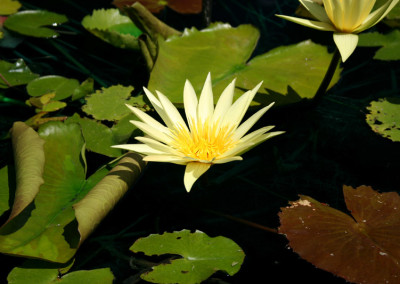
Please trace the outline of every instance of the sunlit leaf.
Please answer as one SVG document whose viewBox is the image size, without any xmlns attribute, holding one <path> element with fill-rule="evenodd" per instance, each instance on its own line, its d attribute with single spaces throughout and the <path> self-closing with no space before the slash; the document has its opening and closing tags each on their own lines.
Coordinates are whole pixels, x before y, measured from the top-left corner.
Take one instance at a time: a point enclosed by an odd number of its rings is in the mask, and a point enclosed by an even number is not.
<svg viewBox="0 0 400 284">
<path fill-rule="evenodd" d="M 400 260 L 400 197 L 396 192 L 379 193 L 370 187 L 362 186 L 355 189 L 344 185 L 343 190 L 347 207 L 353 216 L 350 216 L 306 196 L 300 196 L 299 201 L 291 202 L 291 206 L 282 209 L 280 216 L 281 225 L 279 229 L 280 233 L 285 234 L 289 241 L 289 246 L 303 258 L 320 268 L 328 271 L 343 278 L 352 283 L 397 283 L 400 276 L 399 264 Z"/>
<path fill-rule="evenodd" d="M 51 75 L 49 76 L 44 76 L 36 79 L 30 82 L 27 86 L 27 91 L 29 95 L 35 97 L 40 96 L 51 93 L 55 93 L 54 100 L 61 100 L 66 98 L 72 95 L 76 89 L 80 86 L 79 82 L 75 79 L 71 79 L 60 76 Z"/>
<path fill-rule="evenodd" d="M 369 107 L 366 108 L 371 112 L 366 115 L 366 120 L 372 130 L 384 137 L 396 142 L 400 142 L 400 99 L 396 97 L 397 98 L 385 98 L 378 101 L 372 101 Z"/>
<path fill-rule="evenodd" d="M 116 85 L 96 91 L 96 93 L 90 95 L 87 99 L 87 104 L 82 107 L 83 111 L 92 116 L 96 119 L 101 120 L 107 120 L 112 121 L 120 119 L 131 112 L 124 104 L 132 104 L 137 103 L 138 99 L 139 98 L 131 97 L 131 93 L 134 88 L 130 86 L 126 87 L 119 85 Z"/>
<path fill-rule="evenodd" d="M 136 241 L 130 248 L 133 252 L 142 252 L 149 256 L 169 254 L 179 255 L 183 258 L 174 259 L 161 265 L 153 266 L 152 271 L 141 274 L 141 278 L 152 283 L 183 283 L 188 284 L 195 283 L 199 283 L 205 280 L 217 271 L 222 270 L 231 275 L 233 275 L 238 272 L 244 259 L 244 252 L 236 243 L 229 239 L 221 236 L 212 238 L 202 232 L 198 231 L 192 233 L 188 230 L 183 230 L 178 232 L 166 233 L 159 235 L 154 234 Z"/>
<path fill-rule="evenodd" d="M 387 34 L 381 34 L 377 32 L 369 33 L 360 34 L 358 46 L 373 47 L 383 46 L 375 53 L 374 59 L 385 60 L 400 60 L 400 30 L 394 30 Z"/>
<path fill-rule="evenodd" d="M 28 261 L 20 267 L 15 267 L 9 274 L 7 278 L 9 284 L 54 284 L 58 283 L 65 284 L 112 284 L 114 277 L 109 268 L 75 271 L 59 276 L 59 269 L 53 267 L 57 266 L 57 265 L 49 263 L 48 264 L 44 263 L 38 267 L 35 266 L 36 261 Z"/>
<path fill-rule="evenodd" d="M 242 25 L 234 29 L 226 24 L 215 24 L 209 28 L 199 31 L 193 28 L 185 31 L 182 37 L 172 37 L 165 41 L 159 41 L 159 53 L 150 77 L 148 87 L 151 91 L 158 90 L 167 95 L 172 102 L 178 105 L 182 105 L 183 101 L 182 91 L 185 80 L 189 79 L 196 91 L 200 92 L 207 73 L 211 71 L 215 99 L 220 95 L 226 85 L 237 77 L 235 95 L 237 98 L 245 90 L 251 89 L 261 81 L 265 81 L 252 105 L 265 105 L 275 101 L 277 105 L 283 105 L 298 102 L 305 98 L 310 99 L 314 96 L 330 62 L 332 55 L 328 54 L 326 48 L 308 41 L 293 45 L 275 48 L 267 53 L 258 56 L 247 62 L 256 46 L 259 34 L 257 29 L 249 25 Z M 336 72 L 331 84 L 335 84 L 339 78 L 339 72 Z"/>
<path fill-rule="evenodd" d="M 0 15 L 8 15 L 13 14 L 17 12 L 21 6 L 21 4 L 19 1 L 9 0 L 0 0 Z"/>
<path fill-rule="evenodd" d="M 53 38 L 58 36 L 60 34 L 52 29 L 45 27 L 46 26 L 56 26 L 63 23 L 67 22 L 68 20 L 66 16 L 52 12 L 47 11 L 35 10 L 26 10 L 9 16 L 4 23 L 4 25 L 6 28 L 24 35 L 35 37 Z"/>
<path fill-rule="evenodd" d="M 81 243 L 93 231 L 100 222 L 109 212 L 132 185 L 139 176 L 145 165 L 140 155 L 135 153 L 128 153 L 117 164 L 101 181 L 97 183 L 89 193 L 80 201 L 74 205 L 75 214 L 79 224 L 78 228 L 81 236 Z"/>
<path fill-rule="evenodd" d="M 140 3 L 153 13 L 158 13 L 167 6 L 172 9 L 179 13 L 186 14 L 194 14 L 202 12 L 202 0 L 193 0 L 189 1 L 185 0 L 161 0 L 163 1 L 157 0 L 114 0 L 112 4 L 121 9 L 126 6 L 131 6 L 133 3 L 138 2 Z"/>
<path fill-rule="evenodd" d="M 44 182 L 42 177 L 44 169 L 45 159 L 43 146 L 45 141 L 39 137 L 38 133 L 24 123 L 22 122 L 14 122 L 11 132 L 14 156 L 14 160 L 16 172 L 16 188 L 13 207 L 8 220 L 9 221 L 22 212 L 34 199 L 38 193 L 40 187 Z"/>
<path fill-rule="evenodd" d="M 38 77 L 39 75 L 31 72 L 29 68 L 22 59 L 18 59 L 15 63 L 11 63 L 1 60 L 0 61 L 0 88 L 7 88 L 20 85 L 26 84 Z"/>
<path fill-rule="evenodd" d="M 141 30 L 136 27 L 129 17 L 120 14 L 118 9 L 102 9 L 98 10 L 94 10 L 92 14 L 85 17 L 82 21 L 82 25 L 90 32 L 96 36 L 109 43 L 117 47 L 124 48 L 135 49 L 139 48 L 137 37 L 141 35 Z"/>
</svg>

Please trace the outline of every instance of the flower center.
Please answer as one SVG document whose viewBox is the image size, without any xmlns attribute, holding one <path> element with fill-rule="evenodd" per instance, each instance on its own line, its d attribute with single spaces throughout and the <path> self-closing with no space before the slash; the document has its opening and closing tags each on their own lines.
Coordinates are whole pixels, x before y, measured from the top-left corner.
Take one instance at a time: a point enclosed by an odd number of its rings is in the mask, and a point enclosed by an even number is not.
<svg viewBox="0 0 400 284">
<path fill-rule="evenodd" d="M 233 132 L 231 127 L 226 126 L 222 127 L 218 127 L 214 125 L 207 120 L 203 125 L 202 122 L 192 123 L 192 131 L 190 132 L 182 128 L 173 131 L 174 137 L 173 147 L 184 154 L 186 156 L 192 158 L 211 162 L 233 147 L 237 142 L 232 139 Z"/>
</svg>

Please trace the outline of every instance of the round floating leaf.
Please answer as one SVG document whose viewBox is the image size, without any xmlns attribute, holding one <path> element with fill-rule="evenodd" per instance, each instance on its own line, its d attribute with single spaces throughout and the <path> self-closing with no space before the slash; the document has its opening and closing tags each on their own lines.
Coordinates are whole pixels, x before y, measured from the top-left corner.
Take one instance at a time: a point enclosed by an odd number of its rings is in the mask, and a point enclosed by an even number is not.
<svg viewBox="0 0 400 284">
<path fill-rule="evenodd" d="M 400 60 L 400 30 L 394 30 L 387 34 L 381 34 L 377 32 L 360 34 L 358 46 L 372 47 L 383 46 L 382 48 L 378 49 L 373 59 L 385 60 L 389 61 L 390 60 Z"/>
<path fill-rule="evenodd" d="M 66 98 L 72 95 L 76 89 L 80 87 L 78 80 L 74 79 L 64 78 L 66 77 L 58 76 L 51 75 L 49 76 L 44 76 L 36 79 L 30 82 L 27 86 L 27 91 L 29 95 L 35 97 L 40 96 L 51 93 L 55 93 L 54 100 L 61 100 Z"/>
<path fill-rule="evenodd" d="M 109 43 L 117 47 L 124 48 L 135 49 L 139 48 L 137 37 L 141 35 L 141 30 L 135 26 L 129 17 L 120 14 L 118 9 L 102 9 L 98 10 L 94 10 L 92 14 L 85 17 L 82 21 L 82 25 L 90 32 L 96 36 Z"/>
<path fill-rule="evenodd" d="M 8 15 L 13 14 L 17 12 L 21 6 L 21 3 L 17 1 L 11 0 L 0 0 L 0 15 Z"/>
<path fill-rule="evenodd" d="M 0 61 L 0 88 L 7 88 L 20 85 L 26 84 L 33 80 L 39 76 L 38 74 L 32 73 L 28 67 L 22 59 L 18 59 L 15 63 L 11 63 L 1 60 Z"/>
<path fill-rule="evenodd" d="M 305 98 L 309 99 L 314 96 L 331 60 L 332 55 L 327 53 L 326 48 L 308 41 L 294 45 L 276 48 L 247 62 L 257 43 L 259 33 L 257 29 L 250 25 L 242 25 L 234 29 L 226 24 L 215 24 L 200 32 L 193 28 L 185 31 L 181 37 L 172 37 L 165 41 L 159 41 L 159 53 L 155 64 L 150 76 L 148 87 L 151 91 L 159 90 L 170 98 L 172 102 L 180 106 L 184 103 L 182 93 L 185 80 L 189 79 L 197 93 L 201 91 L 207 73 L 211 71 L 215 99 L 219 97 L 224 88 L 235 78 L 237 78 L 235 96 L 241 95 L 243 91 L 254 87 L 261 81 L 265 82 L 251 105 L 266 105 L 274 101 L 278 106 L 297 102 Z M 331 84 L 335 84 L 339 78 L 339 72 L 336 72 Z"/>
<path fill-rule="evenodd" d="M 298 201 L 291 202 L 291 206 L 283 208 L 279 215 L 281 223 L 279 232 L 286 235 L 289 241 L 289 246 L 303 258 L 320 268 L 328 271 L 343 278 L 352 283 L 397 283 L 400 278 L 400 272 L 399 268 L 400 258 L 400 197 L 396 192 L 380 193 L 374 191 L 371 187 L 361 186 L 355 189 L 344 185 L 343 190 L 347 208 L 351 211 L 352 217 L 306 196 L 302 196 Z"/>
<path fill-rule="evenodd" d="M 53 38 L 59 36 L 58 32 L 43 26 L 55 26 L 67 22 L 68 20 L 66 16 L 52 12 L 36 10 L 27 10 L 9 16 L 5 22 L 4 21 L 4 26 L 9 29 L 24 35 L 36 37 Z"/>
<path fill-rule="evenodd" d="M 385 98 L 378 101 L 372 101 L 369 107 L 366 108 L 371 112 L 366 115 L 366 120 L 372 129 L 374 131 L 384 137 L 396 142 L 400 142 L 400 98 Z"/>
<path fill-rule="evenodd" d="M 80 284 L 112 284 L 114 277 L 110 269 L 106 268 L 90 270 L 84 270 L 71 272 L 60 277 L 59 276 L 59 269 L 55 268 L 50 268 L 42 267 L 44 268 L 20 267 L 15 267 L 9 274 L 7 278 L 9 284 Z"/>
<path fill-rule="evenodd" d="M 134 97 L 131 97 L 131 92 L 135 89 L 131 86 L 125 87 L 120 85 L 116 85 L 107 88 L 103 88 L 95 93 L 91 95 L 87 98 L 87 104 L 82 107 L 83 111 L 90 115 L 99 120 L 108 120 L 110 121 L 119 120 L 132 112 L 124 104 L 132 104 L 136 103 L 138 99 Z"/>
<path fill-rule="evenodd" d="M 154 234 L 136 241 L 130 248 L 133 252 L 142 252 L 149 256 L 153 255 L 174 254 L 182 256 L 182 258 L 172 260 L 167 263 L 153 267 L 153 270 L 142 274 L 140 278 L 153 283 L 183 283 L 188 284 L 195 283 L 199 283 L 207 279 L 218 270 L 222 270 L 232 275 L 238 272 L 244 259 L 244 252 L 236 243 L 229 239 L 221 236 L 212 238 L 202 232 L 198 231 L 192 233 L 188 230 L 183 230 L 179 232 L 167 233 L 160 235 Z"/>
</svg>

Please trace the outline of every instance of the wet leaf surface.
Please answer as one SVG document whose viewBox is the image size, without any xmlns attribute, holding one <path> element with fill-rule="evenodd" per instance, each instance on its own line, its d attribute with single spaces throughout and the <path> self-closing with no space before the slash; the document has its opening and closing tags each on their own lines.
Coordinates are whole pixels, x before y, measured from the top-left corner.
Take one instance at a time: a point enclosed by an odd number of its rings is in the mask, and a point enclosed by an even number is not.
<svg viewBox="0 0 400 284">
<path fill-rule="evenodd" d="M 303 258 L 320 268 L 328 271 L 345 279 L 350 282 L 359 283 L 397 283 L 400 276 L 400 197 L 396 192 L 380 193 L 367 186 L 361 186 L 355 189 L 344 185 L 343 190 L 346 204 L 352 216 L 346 214 L 319 202 L 307 196 L 300 196 L 299 200 L 292 202 L 289 207 L 282 208 L 279 214 L 281 224 L 279 232 L 288 238 L 290 247 Z"/>
</svg>

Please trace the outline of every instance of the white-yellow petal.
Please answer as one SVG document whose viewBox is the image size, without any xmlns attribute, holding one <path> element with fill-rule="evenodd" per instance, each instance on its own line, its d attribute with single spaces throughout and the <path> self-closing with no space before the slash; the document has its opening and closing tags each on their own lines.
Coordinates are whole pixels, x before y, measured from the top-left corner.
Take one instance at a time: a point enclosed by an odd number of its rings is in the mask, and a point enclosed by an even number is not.
<svg viewBox="0 0 400 284">
<path fill-rule="evenodd" d="M 239 140 L 239 143 L 245 143 L 252 140 L 256 137 L 260 136 L 264 134 L 275 127 L 276 126 L 265 126 L 250 133 L 243 137 Z"/>
<path fill-rule="evenodd" d="M 285 19 L 298 24 L 311 28 L 324 31 L 335 31 L 335 29 L 333 25 L 329 23 L 317 21 L 307 20 L 309 19 L 304 19 L 282 15 L 275 15 L 281 18 Z"/>
<path fill-rule="evenodd" d="M 164 152 L 153 148 L 147 145 L 143 144 L 123 144 L 119 145 L 114 145 L 110 147 L 115 148 L 117 148 L 135 152 L 140 153 L 146 155 L 161 155 L 165 154 Z"/>
<path fill-rule="evenodd" d="M 228 110 L 231 107 L 233 99 L 235 86 L 236 79 L 234 79 L 224 90 L 221 95 L 216 105 L 212 119 L 214 124 L 218 122 L 221 122 L 221 120 L 224 115 Z"/>
<path fill-rule="evenodd" d="M 167 126 L 168 128 L 172 129 L 173 125 L 165 111 L 161 103 L 147 88 L 143 87 L 144 90 L 147 97 L 153 106 L 156 111 Z"/>
<path fill-rule="evenodd" d="M 170 144 L 171 140 L 171 139 L 169 136 L 155 128 L 145 123 L 138 121 L 131 120 L 130 122 L 144 132 L 156 140 L 158 140 L 167 144 Z"/>
<path fill-rule="evenodd" d="M 301 4 L 317 19 L 321 22 L 330 23 L 330 20 L 325 10 L 322 6 L 311 0 L 300 0 Z"/>
<path fill-rule="evenodd" d="M 166 127 L 150 116 L 144 112 L 134 107 L 127 104 L 125 105 L 140 119 L 147 124 L 160 131 L 166 134 L 170 134 L 170 130 Z"/>
<path fill-rule="evenodd" d="M 212 86 L 211 75 L 209 72 L 207 77 L 200 96 L 199 100 L 197 113 L 198 119 L 201 123 L 205 123 L 205 121 L 211 117 L 214 111 L 213 95 Z"/>
<path fill-rule="evenodd" d="M 243 158 L 239 156 L 232 156 L 234 157 L 229 157 L 215 160 L 214 162 L 213 160 L 213 164 L 220 164 L 229 162 L 234 161 L 239 161 L 243 160 Z"/>
<path fill-rule="evenodd" d="M 187 80 L 186 80 L 184 88 L 184 96 L 183 101 L 184 99 L 184 107 L 187 120 L 191 131 L 193 130 L 193 125 L 196 125 L 197 118 L 197 114 L 198 100 L 194 89 L 191 83 Z"/>
<path fill-rule="evenodd" d="M 391 0 L 393 1 L 388 1 L 370 14 L 368 16 L 358 28 L 353 32 L 358 33 L 359 33 L 373 26 L 383 19 L 392 9 L 399 1 L 400 0 Z"/>
<path fill-rule="evenodd" d="M 342 59 L 344 63 L 348 58 L 354 51 L 357 46 L 358 40 L 358 35 L 354 34 L 344 34 L 334 33 L 333 36 L 334 41 L 341 55 Z"/>
<path fill-rule="evenodd" d="M 157 150 L 163 153 L 170 154 L 182 157 L 184 156 L 182 153 L 169 146 L 159 142 L 156 140 L 146 137 L 135 137 L 135 139 L 143 143 L 144 143 L 152 148 Z"/>
<path fill-rule="evenodd" d="M 183 129 L 188 130 L 185 122 L 177 109 L 171 102 L 167 97 L 160 92 L 156 91 L 156 92 L 165 112 L 172 124 L 172 126 L 168 128 L 173 129 L 178 129 L 182 128 Z"/>
<path fill-rule="evenodd" d="M 251 128 L 265 113 L 267 111 L 275 104 L 273 103 L 272 103 L 258 111 L 249 118 L 237 128 L 232 138 L 235 140 L 238 140 L 244 136 Z"/>
<path fill-rule="evenodd" d="M 191 189 L 196 180 L 208 170 L 211 166 L 211 164 L 202 163 L 196 162 L 191 162 L 187 164 L 185 171 L 184 180 L 184 184 L 187 191 L 188 193 Z"/>
<path fill-rule="evenodd" d="M 234 102 L 234 103 L 228 110 L 222 119 L 222 121 L 221 125 L 224 126 L 230 125 L 233 129 L 236 129 L 240 123 L 244 116 L 251 102 L 256 94 L 262 83 L 261 81 L 256 87 L 251 90 L 250 90 L 245 93 Z"/>
<path fill-rule="evenodd" d="M 182 158 L 171 155 L 148 155 L 143 158 L 144 161 L 159 162 L 167 162 L 181 165 L 185 165 L 189 162 L 191 162 L 191 160 L 189 159 Z"/>
</svg>

